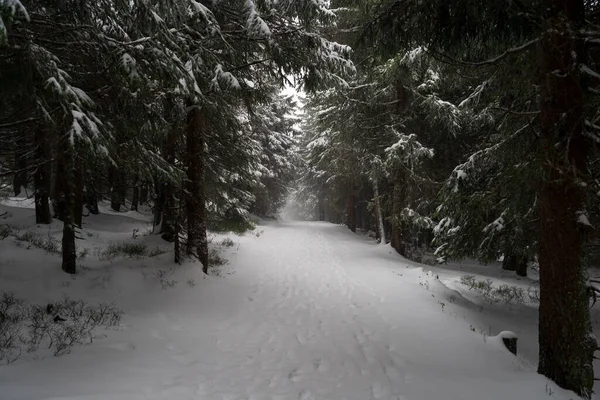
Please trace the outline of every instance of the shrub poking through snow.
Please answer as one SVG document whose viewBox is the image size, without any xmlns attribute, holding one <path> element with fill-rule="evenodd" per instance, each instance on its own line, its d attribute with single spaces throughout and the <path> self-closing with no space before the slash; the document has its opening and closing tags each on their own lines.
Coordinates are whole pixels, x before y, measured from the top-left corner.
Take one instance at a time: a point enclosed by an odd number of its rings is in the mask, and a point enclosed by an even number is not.
<svg viewBox="0 0 600 400">
<path fill-rule="evenodd" d="M 101 255 L 101 259 L 105 259 L 110 260 L 120 256 L 132 258 L 140 258 L 146 255 L 148 250 L 146 244 L 134 243 L 112 243 L 103 251 Z"/>
<path fill-rule="evenodd" d="M 132 258 L 153 257 L 167 252 L 169 251 L 158 246 L 151 248 L 144 244 L 140 243 L 111 243 L 105 250 L 98 249 L 97 254 L 101 260 L 111 260 L 117 258 L 117 257 Z"/>
<path fill-rule="evenodd" d="M 66 297 L 57 303 L 50 303 L 45 306 L 34 304 L 27 304 L 10 293 L 2 293 L 0 300 L 0 362 L 10 363 L 16 361 L 25 351 L 29 353 L 37 352 L 42 347 L 50 349 L 55 356 L 69 353 L 72 347 L 93 341 L 95 330 L 99 328 L 109 328 L 119 325 L 123 312 L 112 304 L 102 303 L 95 305 L 90 305 L 81 300 L 76 300 Z"/>
<path fill-rule="evenodd" d="M 143 271 L 142 272 L 143 277 L 144 275 L 144 279 L 148 279 L 149 277 L 158 282 L 163 290 L 176 286 L 178 282 L 175 280 L 169 278 L 174 274 L 174 269 L 166 270 L 160 269 L 154 272 L 150 273 Z"/>
<path fill-rule="evenodd" d="M 162 248 L 158 246 L 155 246 L 147 251 L 147 256 L 150 257 L 154 257 L 163 254 L 167 253 L 169 250 Z"/>
<path fill-rule="evenodd" d="M 9 225 L 3 224 L 1 225 L 0 226 L 0 240 L 4 240 L 5 239 L 10 235 L 12 231 Z"/>
<path fill-rule="evenodd" d="M 234 242 L 231 238 L 227 237 L 228 238 L 223 239 L 220 243 L 221 246 L 226 247 L 233 247 L 235 243 Z"/>
<path fill-rule="evenodd" d="M 58 240 L 50 236 L 51 235 L 46 236 L 36 233 L 28 231 L 20 235 L 16 235 L 15 237 L 18 241 L 23 242 L 28 244 L 27 249 L 34 247 L 42 249 L 50 254 L 61 254 L 61 246 Z"/>
<path fill-rule="evenodd" d="M 211 249 L 209 252 L 209 260 L 208 258 L 209 266 L 209 274 L 215 276 L 223 276 L 222 272 L 221 267 L 229 262 L 225 258 L 221 257 L 219 251 L 215 249 Z"/>
<path fill-rule="evenodd" d="M 147 245 L 140 243 L 112 243 L 106 249 L 99 251 L 99 258 L 102 260 L 112 260 L 118 257 L 131 258 L 154 257 L 169 251 L 157 246 L 149 249 Z"/>
<path fill-rule="evenodd" d="M 481 280 L 477 280 L 475 276 L 471 275 L 465 275 L 461 277 L 460 282 L 464 285 L 469 287 L 469 290 L 473 290 L 481 294 L 487 302 L 491 303 L 520 304 L 525 304 L 528 300 L 536 302 L 536 297 L 529 293 L 528 294 L 524 288 L 517 286 L 513 286 L 504 284 L 497 286 L 492 285 L 493 281 L 491 279 Z"/>
</svg>

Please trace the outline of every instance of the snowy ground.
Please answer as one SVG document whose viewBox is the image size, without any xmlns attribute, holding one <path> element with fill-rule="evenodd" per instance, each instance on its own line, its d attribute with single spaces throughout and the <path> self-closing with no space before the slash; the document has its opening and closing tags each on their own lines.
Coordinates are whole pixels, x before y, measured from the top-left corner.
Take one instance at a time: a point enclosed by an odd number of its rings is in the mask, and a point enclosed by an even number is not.
<svg viewBox="0 0 600 400">
<path fill-rule="evenodd" d="M 22 359 L 0 369 L 0 399 L 100 400 L 119 399 L 296 400 L 390 400 L 575 399 L 573 394 L 560 389 L 535 373 L 535 310 L 530 306 L 490 306 L 460 283 L 460 276 L 479 268 L 474 265 L 453 265 L 448 268 L 419 266 L 401 259 L 389 249 L 332 224 L 280 222 L 264 225 L 244 236 L 230 236 L 236 244 L 223 250 L 230 263 L 221 269 L 220 276 L 203 277 L 198 265 L 190 264 L 172 269 L 169 253 L 150 258 L 101 261 L 92 250 L 83 263 L 87 268 L 73 280 L 60 271 L 59 258 L 34 248 L 27 250 L 10 238 L 0 242 L 0 291 L 13 290 L 19 297 L 44 304 L 66 295 L 92 302 L 111 300 L 126 312 L 121 328 L 100 333 L 91 344 L 73 349 L 72 353 L 61 357 L 25 355 Z M 143 236 L 148 227 L 147 216 L 137 213 L 87 217 L 79 246 L 92 249 L 121 241 L 162 245 L 156 236 Z M 0 207 L 0 212 L 9 211 L 7 222 L 24 227 L 34 226 L 32 211 L 13 203 Z M 498 338 L 488 336 L 506 328 L 519 334 L 523 357 L 515 357 L 502 347 Z M 60 237 L 59 225 L 41 231 Z M 140 236 L 133 239 L 135 228 Z"/>
</svg>

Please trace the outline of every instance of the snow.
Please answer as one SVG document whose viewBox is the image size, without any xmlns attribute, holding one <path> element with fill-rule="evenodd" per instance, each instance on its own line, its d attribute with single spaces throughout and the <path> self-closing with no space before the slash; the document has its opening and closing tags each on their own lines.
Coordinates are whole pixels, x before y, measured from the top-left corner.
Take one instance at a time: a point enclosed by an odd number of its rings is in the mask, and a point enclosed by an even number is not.
<svg viewBox="0 0 600 400">
<path fill-rule="evenodd" d="M 0 16 L 0 42 L 6 39 L 7 34 L 6 25 L 2 17 L 4 13 L 4 15 L 10 23 L 13 18 L 22 18 L 29 22 L 30 18 L 26 9 L 23 5 L 19 0 L 0 0 L 0 10 L 4 11 Z"/>
<path fill-rule="evenodd" d="M 240 85 L 238 80 L 229 72 L 224 71 L 222 65 L 218 64 L 215 68 L 215 72 L 211 84 L 214 87 L 221 87 L 227 89 L 240 89 Z"/>
<path fill-rule="evenodd" d="M 260 39 L 270 38 L 272 33 L 269 27 L 266 23 L 260 16 L 256 10 L 254 0 L 245 0 L 245 8 L 247 15 L 246 30 L 251 37 L 261 38 Z"/>
<path fill-rule="evenodd" d="M 577 222 L 581 224 L 586 226 L 593 227 L 589 220 L 588 216 L 586 211 L 578 211 L 577 213 L 576 211 L 577 218 Z"/>
<path fill-rule="evenodd" d="M 469 290 L 449 288 L 467 270 L 487 271 L 492 268 L 475 265 L 452 264 L 444 268 L 424 266 L 401 258 L 391 249 L 334 224 L 282 222 L 261 223 L 257 230 L 242 236 L 231 236 L 236 245 L 220 249 L 230 262 L 222 267 L 220 276 L 203 276 L 198 264 L 188 262 L 181 266 L 171 264 L 172 253 L 138 259 L 99 260 L 93 253 L 81 262 L 88 267 L 73 279 L 61 272 L 59 258 L 34 248 L 18 247 L 12 237 L 0 241 L 0 291 L 12 291 L 19 297 L 43 304 L 66 295 L 91 302 L 112 301 L 125 312 L 120 328 L 99 333 L 91 344 L 73 349 L 71 353 L 60 357 L 25 355 L 17 362 L 0 368 L 2 400 L 47 399 L 91 400 L 185 399 L 232 400 L 292 399 L 411 400 L 549 399 L 569 399 L 575 397 L 534 372 L 536 367 L 521 356 L 515 357 L 488 337 L 492 332 L 481 333 L 479 327 L 493 320 L 495 329 L 515 331 L 526 348 L 532 332 L 515 330 L 515 313 L 499 306 L 480 313 L 478 306 L 460 294 Z M 101 215 L 86 216 L 77 246 L 93 249 L 120 241 L 165 246 L 158 235 L 151 235 L 150 215 L 143 212 L 111 213 L 102 204 Z M 2 222 L 60 237 L 60 223 L 36 227 L 31 202 L 13 198 L 0 205 L 0 213 L 9 213 Z M 160 269 L 174 286 L 163 288 L 156 277 Z M 536 323 L 530 314 L 522 314 L 528 328 Z M 214 247 L 225 236 L 212 234 Z"/>
<path fill-rule="evenodd" d="M 585 74 L 589 75 L 591 77 L 598 79 L 600 78 L 600 74 L 593 70 L 591 68 L 584 64 L 581 64 L 580 67 L 580 71 Z"/>
</svg>

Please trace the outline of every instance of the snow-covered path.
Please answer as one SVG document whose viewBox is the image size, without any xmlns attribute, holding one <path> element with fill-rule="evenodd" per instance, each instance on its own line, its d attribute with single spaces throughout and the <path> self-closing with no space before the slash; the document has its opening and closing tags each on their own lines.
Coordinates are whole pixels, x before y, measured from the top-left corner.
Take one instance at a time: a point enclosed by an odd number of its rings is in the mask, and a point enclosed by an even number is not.
<svg viewBox="0 0 600 400">
<path fill-rule="evenodd" d="M 444 303 L 429 286 L 435 279 L 419 269 L 407 268 L 397 256 L 363 237 L 355 235 L 338 226 L 324 223 L 282 223 L 265 226 L 262 236 L 243 236 L 238 252 L 231 254 L 231 275 L 149 293 L 147 282 L 134 283 L 132 269 L 120 272 L 118 288 L 114 289 L 115 302 L 126 307 L 125 328 L 63 357 L 18 363 L 0 369 L 0 399 L 80 399 L 84 400 L 133 399 L 282 400 L 286 399 L 361 400 L 434 400 L 529 399 L 570 398 L 523 365 L 493 339 L 471 331 L 465 321 L 444 311 Z M 102 292 L 86 295 L 101 298 Z"/>
</svg>

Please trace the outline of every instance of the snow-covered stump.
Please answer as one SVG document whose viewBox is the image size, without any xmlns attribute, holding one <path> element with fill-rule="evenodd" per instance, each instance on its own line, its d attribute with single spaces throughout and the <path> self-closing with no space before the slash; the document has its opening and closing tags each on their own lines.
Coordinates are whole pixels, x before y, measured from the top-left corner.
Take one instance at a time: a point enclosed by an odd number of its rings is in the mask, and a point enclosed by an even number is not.
<svg viewBox="0 0 600 400">
<path fill-rule="evenodd" d="M 498 334 L 498 337 L 502 339 L 503 344 L 509 351 L 515 355 L 517 355 L 517 344 L 518 338 L 516 334 L 510 331 L 503 331 Z"/>
</svg>

